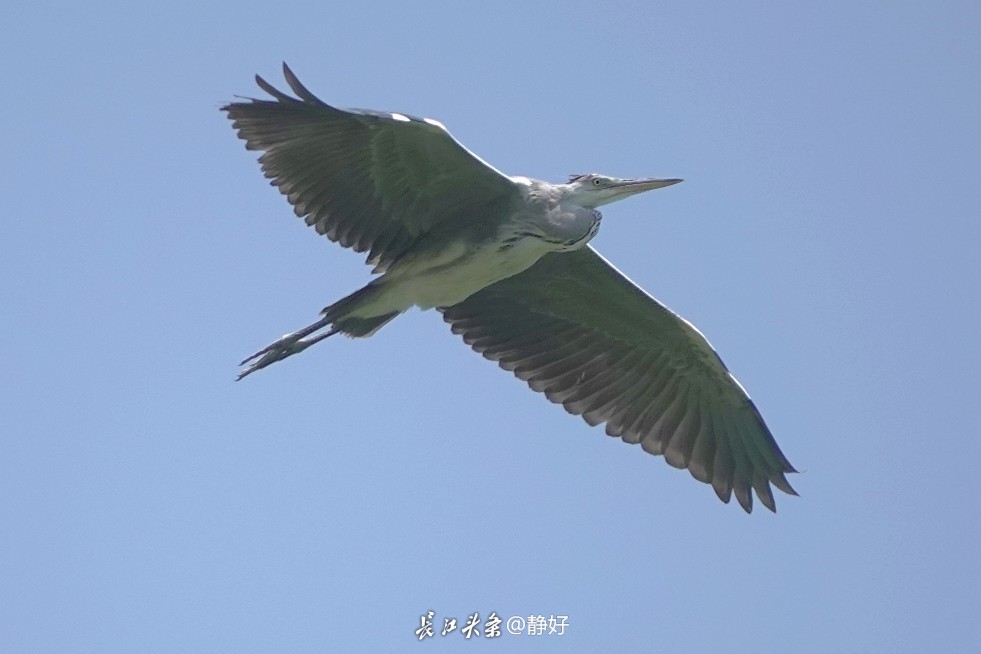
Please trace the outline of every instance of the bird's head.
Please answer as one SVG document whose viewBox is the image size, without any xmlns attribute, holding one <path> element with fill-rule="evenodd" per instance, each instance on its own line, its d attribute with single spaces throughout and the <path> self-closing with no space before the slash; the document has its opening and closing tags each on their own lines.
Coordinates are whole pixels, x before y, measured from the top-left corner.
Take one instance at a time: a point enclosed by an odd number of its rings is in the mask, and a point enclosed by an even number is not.
<svg viewBox="0 0 981 654">
<path fill-rule="evenodd" d="M 621 179 L 593 173 L 589 174 L 571 176 L 569 182 L 566 186 L 568 190 L 568 199 L 580 206 L 590 208 L 595 208 L 630 196 L 641 192 L 666 187 L 683 181 L 682 179 L 666 178 Z"/>
</svg>

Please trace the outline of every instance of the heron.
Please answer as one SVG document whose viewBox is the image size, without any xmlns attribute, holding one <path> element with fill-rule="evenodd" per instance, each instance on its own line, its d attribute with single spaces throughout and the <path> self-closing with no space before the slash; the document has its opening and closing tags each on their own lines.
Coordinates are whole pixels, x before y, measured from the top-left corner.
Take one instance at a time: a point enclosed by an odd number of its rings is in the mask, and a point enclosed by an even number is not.
<svg viewBox="0 0 981 654">
<path fill-rule="evenodd" d="M 330 240 L 365 255 L 375 277 L 367 285 L 323 309 L 319 320 L 279 339 L 244 360 L 238 380 L 332 336 L 369 337 L 409 308 L 436 309 L 468 346 L 592 426 L 604 424 L 606 434 L 637 445 L 710 486 L 726 504 L 733 494 L 747 514 L 753 510 L 753 493 L 771 512 L 776 510 L 771 484 L 787 494 L 796 495 L 785 474 L 796 472 L 782 452 L 752 400 L 699 330 L 628 279 L 589 244 L 603 220 L 598 207 L 683 181 L 676 178 L 623 179 L 595 173 L 574 175 L 562 185 L 502 173 L 459 143 L 439 121 L 397 112 L 339 108 L 326 104 L 307 89 L 284 62 L 283 75 L 294 95 L 283 92 L 256 74 L 256 82 L 272 99 L 241 98 L 222 107 L 248 150 L 261 151 L 260 168 L 291 204 L 296 215 Z"/>
</svg>

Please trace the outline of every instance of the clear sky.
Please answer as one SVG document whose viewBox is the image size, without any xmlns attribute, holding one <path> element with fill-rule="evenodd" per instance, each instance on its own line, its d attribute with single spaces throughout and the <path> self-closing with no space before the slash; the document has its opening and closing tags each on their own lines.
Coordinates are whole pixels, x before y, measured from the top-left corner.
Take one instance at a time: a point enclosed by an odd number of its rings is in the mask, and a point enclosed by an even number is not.
<svg viewBox="0 0 981 654">
<path fill-rule="evenodd" d="M 976 645 L 979 583 L 977 477 L 981 452 L 978 423 L 981 176 L 981 14 L 976 3 L 592 3 L 248 3 L 16 3 L 5 9 L 0 35 L 3 87 L 2 237 L 0 253 L 0 652 L 598 651 L 853 652 L 967 651 Z M 255 96 L 254 72 L 279 84 L 282 60 L 329 103 L 435 117 L 478 154 L 505 172 L 563 182 L 569 173 L 684 177 L 686 183 L 609 206 L 595 246 L 642 286 L 700 327 L 753 396 L 787 456 L 804 473 L 791 478 L 802 497 L 779 496 L 777 515 L 720 504 L 709 487 L 567 414 L 464 346 L 433 312 L 406 314 L 369 340 L 334 339 L 236 384 L 237 361 L 369 280 L 362 258 L 315 235 L 264 180 L 218 108 L 236 95 Z M 567 633 L 466 641 L 458 631 L 441 638 L 442 619 L 568 615 Z M 435 611 L 436 636 L 418 644 L 413 633 L 425 611 Z"/>
</svg>

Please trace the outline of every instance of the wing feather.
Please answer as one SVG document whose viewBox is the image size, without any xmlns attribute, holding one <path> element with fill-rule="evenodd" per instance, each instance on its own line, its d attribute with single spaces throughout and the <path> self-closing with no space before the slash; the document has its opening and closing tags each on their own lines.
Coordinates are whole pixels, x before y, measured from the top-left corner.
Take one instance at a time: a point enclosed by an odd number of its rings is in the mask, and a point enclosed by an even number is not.
<svg viewBox="0 0 981 654">
<path fill-rule="evenodd" d="M 753 491 L 765 507 L 776 510 L 771 485 L 795 495 L 784 474 L 796 472 L 780 450 L 754 404 L 701 334 L 691 325 L 645 293 L 588 246 L 575 252 L 549 254 L 524 272 L 486 288 L 454 306 L 440 309 L 453 330 L 477 351 L 512 372 L 532 388 L 593 425 L 606 423 L 606 432 L 664 458 L 672 467 L 687 468 L 694 478 L 710 485 L 724 503 L 734 494 L 744 510 L 752 511 Z"/>
<path fill-rule="evenodd" d="M 460 229 L 466 229 L 466 218 L 513 200 L 517 193 L 517 184 L 462 146 L 439 123 L 405 115 L 367 110 L 343 110 L 328 105 L 311 93 L 284 63 L 283 74 L 295 98 L 279 90 L 257 75 L 256 82 L 273 100 L 252 99 L 222 106 L 248 149 L 262 151 L 259 161 L 264 173 L 294 207 L 295 213 L 327 238 L 355 251 L 368 253 L 366 261 L 381 273 L 420 238 L 439 226 L 459 223 Z"/>
</svg>

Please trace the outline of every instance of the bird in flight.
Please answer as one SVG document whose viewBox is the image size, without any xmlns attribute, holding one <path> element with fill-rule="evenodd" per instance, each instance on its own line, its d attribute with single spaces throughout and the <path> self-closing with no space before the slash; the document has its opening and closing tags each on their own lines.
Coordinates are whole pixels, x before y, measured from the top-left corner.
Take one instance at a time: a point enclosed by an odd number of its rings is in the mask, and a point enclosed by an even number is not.
<svg viewBox="0 0 981 654">
<path fill-rule="evenodd" d="M 796 496 L 784 474 L 796 472 L 779 448 L 757 408 L 701 333 L 622 274 L 587 243 L 601 226 L 599 207 L 642 192 L 674 185 L 682 179 L 623 179 L 597 174 L 576 175 L 562 185 L 501 173 L 457 142 L 439 121 L 395 112 L 334 108 L 313 95 L 284 63 L 284 76 L 295 97 L 280 91 L 257 75 L 256 82 L 272 99 L 247 99 L 222 106 L 248 149 L 261 151 L 260 167 L 305 222 L 332 241 L 366 255 L 377 277 L 360 289 L 324 308 L 317 322 L 281 338 L 243 361 L 239 379 L 336 334 L 367 338 L 409 308 L 436 309 L 469 346 L 593 426 L 605 423 L 606 433 L 642 447 L 711 486 L 724 503 L 734 494 L 746 513 L 753 509 L 752 489 L 767 508 L 776 511 L 771 485 Z"/>
</svg>

